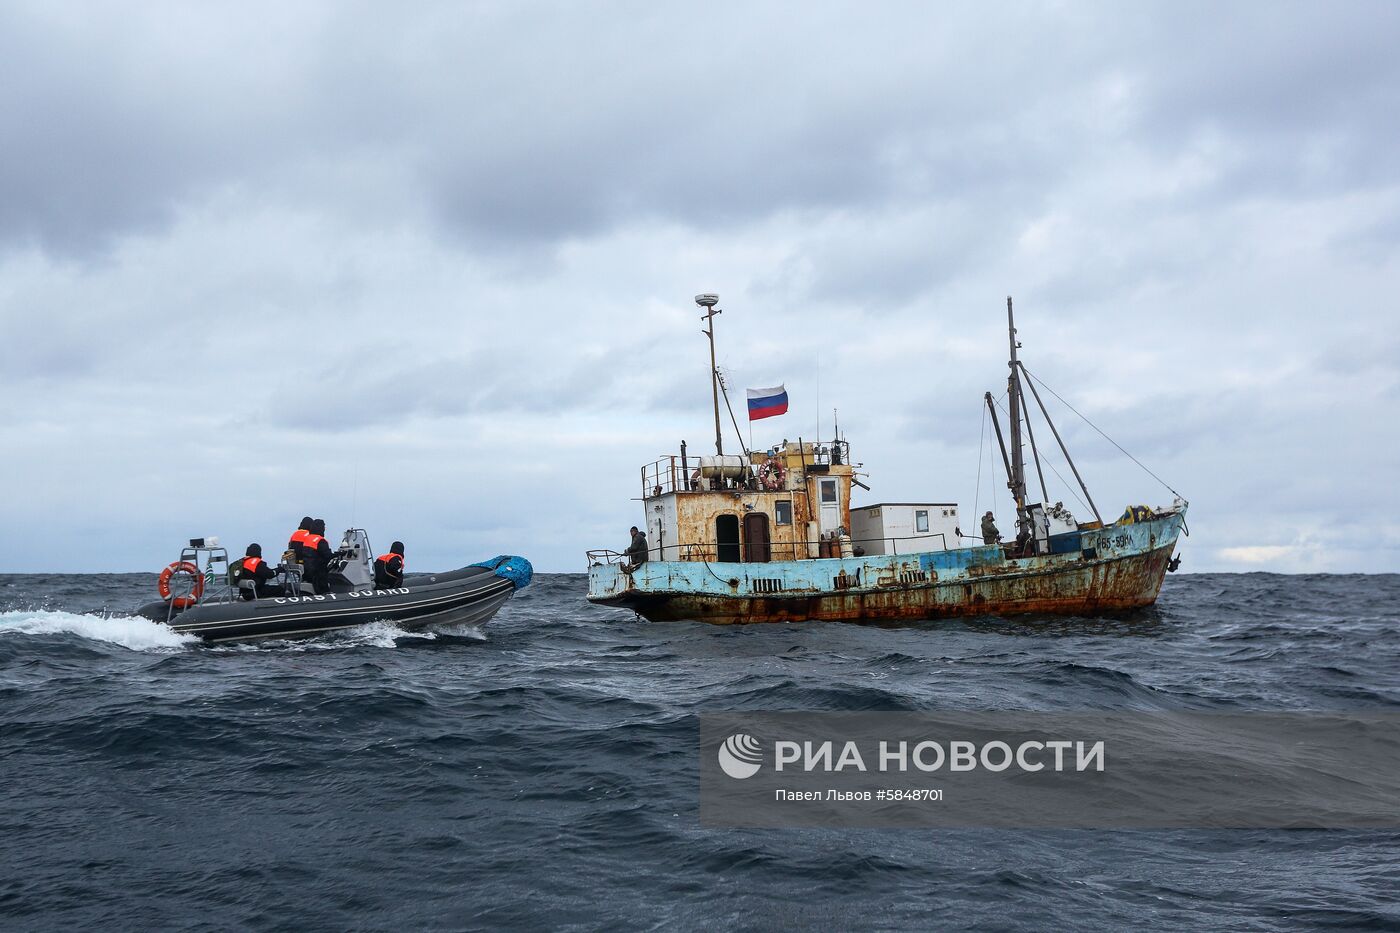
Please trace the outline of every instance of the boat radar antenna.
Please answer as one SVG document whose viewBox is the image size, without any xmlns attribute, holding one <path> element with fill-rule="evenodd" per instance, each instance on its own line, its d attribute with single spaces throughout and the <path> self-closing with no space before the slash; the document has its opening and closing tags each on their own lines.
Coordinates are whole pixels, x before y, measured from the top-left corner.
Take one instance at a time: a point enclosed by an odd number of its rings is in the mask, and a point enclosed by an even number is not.
<svg viewBox="0 0 1400 933">
<path fill-rule="evenodd" d="M 697 305 L 708 310 L 701 320 L 707 324 L 707 329 L 703 331 L 709 340 L 711 368 L 710 369 L 715 427 L 716 455 L 722 457 L 722 438 L 719 408 L 719 380 L 715 352 L 713 322 L 714 317 L 723 311 L 716 307 L 719 299 L 718 294 L 704 293 L 695 296 L 694 300 Z"/>
</svg>

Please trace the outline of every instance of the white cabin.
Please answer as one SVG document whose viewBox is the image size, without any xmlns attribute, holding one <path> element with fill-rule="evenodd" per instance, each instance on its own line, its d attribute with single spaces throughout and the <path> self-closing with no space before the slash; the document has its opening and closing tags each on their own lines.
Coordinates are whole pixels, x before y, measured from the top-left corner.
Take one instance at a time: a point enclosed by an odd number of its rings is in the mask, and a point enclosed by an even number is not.
<svg viewBox="0 0 1400 933">
<path fill-rule="evenodd" d="M 869 555 L 902 554 L 959 548 L 959 518 L 957 505 L 952 503 L 878 503 L 872 505 L 852 506 L 850 512 L 852 544 Z"/>
</svg>

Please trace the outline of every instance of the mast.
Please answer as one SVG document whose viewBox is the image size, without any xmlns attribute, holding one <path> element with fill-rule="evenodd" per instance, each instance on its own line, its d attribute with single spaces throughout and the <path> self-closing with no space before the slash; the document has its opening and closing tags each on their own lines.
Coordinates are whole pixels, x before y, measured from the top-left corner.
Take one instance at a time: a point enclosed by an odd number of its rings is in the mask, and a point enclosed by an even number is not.
<svg viewBox="0 0 1400 933">
<path fill-rule="evenodd" d="M 1044 417 L 1051 429 L 1057 442 L 1084 494 L 1087 501 L 1097 520 L 1102 524 L 1102 519 L 1084 481 L 1080 475 L 1071 457 L 1067 448 L 1059 434 L 1036 388 L 1034 380 L 1027 375 L 1027 381 L 1031 388 L 1033 396 L 1037 402 Z"/>
<path fill-rule="evenodd" d="M 1018 525 L 1022 524 L 1026 493 L 1021 435 L 1021 393 L 1017 352 L 1018 345 L 1013 315 L 1012 298 L 1008 295 L 1007 300 L 1010 357 L 1009 361 L 1008 392 L 1010 406 L 1011 458 L 1010 473 L 1008 484 L 1016 504 Z"/>
<path fill-rule="evenodd" d="M 713 318 L 723 311 L 717 308 L 718 296 L 714 294 L 701 294 L 695 296 L 694 300 L 697 305 L 707 309 L 707 313 L 701 318 L 707 325 L 705 333 L 709 340 L 710 358 L 711 365 L 710 370 L 712 389 L 715 430 L 716 454 L 722 456 L 722 438 L 719 405 L 719 392 L 714 341 Z"/>
</svg>

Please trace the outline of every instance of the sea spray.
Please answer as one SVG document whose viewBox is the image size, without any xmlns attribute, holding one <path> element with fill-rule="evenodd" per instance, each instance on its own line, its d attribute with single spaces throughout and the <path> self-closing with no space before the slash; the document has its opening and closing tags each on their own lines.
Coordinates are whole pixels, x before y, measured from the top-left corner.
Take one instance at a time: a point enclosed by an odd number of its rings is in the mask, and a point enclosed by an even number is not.
<svg viewBox="0 0 1400 933">
<path fill-rule="evenodd" d="M 179 650 L 201 642 L 197 636 L 176 633 L 166 626 L 137 616 L 109 616 L 73 613 L 56 610 L 14 610 L 0 613 L 0 637 L 11 635 L 68 635 L 115 644 L 136 651 L 164 651 Z"/>
</svg>

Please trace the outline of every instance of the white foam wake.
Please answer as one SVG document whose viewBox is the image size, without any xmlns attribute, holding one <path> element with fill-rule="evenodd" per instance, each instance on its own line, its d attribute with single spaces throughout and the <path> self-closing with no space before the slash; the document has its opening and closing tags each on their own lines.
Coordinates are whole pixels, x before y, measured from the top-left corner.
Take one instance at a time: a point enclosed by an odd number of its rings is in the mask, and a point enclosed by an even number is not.
<svg viewBox="0 0 1400 933">
<path fill-rule="evenodd" d="M 407 631 L 388 621 L 377 620 L 350 628 L 337 630 L 307 638 L 289 639 L 270 638 L 265 640 L 220 644 L 216 650 L 227 651 L 263 651 L 267 650 L 304 651 L 339 650 L 358 647 L 396 648 L 400 639 L 436 639 L 436 633 L 420 631 Z"/>
<path fill-rule="evenodd" d="M 332 647 L 359 647 L 366 646 L 386 648 L 396 647 L 399 639 L 406 638 L 436 638 L 433 634 L 422 632 L 410 632 L 400 628 L 390 621 L 377 620 L 348 629 L 341 630 L 321 636 L 314 640 L 319 646 Z"/>
<path fill-rule="evenodd" d="M 172 650 L 200 642 L 196 636 L 176 633 L 168 627 L 141 617 L 129 616 L 116 616 L 108 617 L 48 610 L 21 610 L 0 612 L 0 636 L 69 634 L 97 641 L 112 643 L 137 651 Z"/>
<path fill-rule="evenodd" d="M 384 620 L 377 620 L 351 628 L 328 633 L 305 642 L 307 648 L 379 647 L 386 648 L 397 647 L 400 640 L 435 640 L 443 636 L 486 640 L 486 635 L 476 626 L 461 624 L 440 625 L 411 631 L 402 629 L 392 622 Z"/>
<path fill-rule="evenodd" d="M 198 636 L 178 633 L 166 626 L 138 616 L 104 616 L 47 610 L 0 611 L 0 636 L 66 634 L 119 645 L 135 651 L 171 651 L 202 643 Z M 310 651 L 365 647 L 394 648 L 401 639 L 436 640 L 440 635 L 485 641 L 487 636 L 479 627 L 467 625 L 446 625 L 427 630 L 407 631 L 387 621 L 375 621 L 308 639 L 263 641 L 220 645 L 221 650 L 264 650 L 270 647 L 286 650 Z"/>
<path fill-rule="evenodd" d="M 480 641 L 486 641 L 488 637 L 479 625 L 460 623 L 433 626 L 431 630 L 436 635 L 442 635 L 452 637 L 470 639 Z"/>
</svg>

